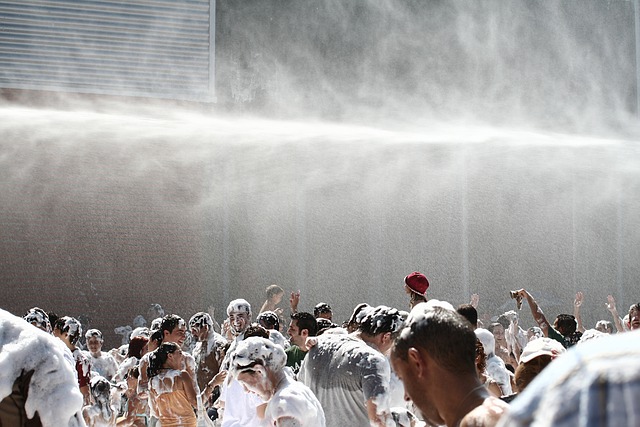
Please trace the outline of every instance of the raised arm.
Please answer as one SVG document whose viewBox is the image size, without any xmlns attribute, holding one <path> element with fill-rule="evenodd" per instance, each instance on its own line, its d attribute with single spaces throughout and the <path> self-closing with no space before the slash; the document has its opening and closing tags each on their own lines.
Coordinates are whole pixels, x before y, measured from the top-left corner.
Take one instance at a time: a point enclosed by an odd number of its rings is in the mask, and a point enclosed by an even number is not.
<svg viewBox="0 0 640 427">
<path fill-rule="evenodd" d="M 618 333 L 621 333 L 625 331 L 621 320 L 617 311 L 615 299 L 612 295 L 608 295 L 607 299 L 607 303 L 605 303 L 606 307 L 610 312 L 614 320 L 615 325 Z"/>
<path fill-rule="evenodd" d="M 298 292 L 291 292 L 290 299 L 290 305 L 291 313 L 293 314 L 298 312 L 298 306 L 300 298 L 300 290 L 296 291 Z"/>
<path fill-rule="evenodd" d="M 585 329 L 581 318 L 580 309 L 582 304 L 584 300 L 584 297 L 583 292 L 579 291 L 578 293 L 577 291 L 574 301 L 574 316 L 576 320 L 577 324 L 577 330 L 581 332 L 585 332 Z"/>
<path fill-rule="evenodd" d="M 549 324 L 542 310 L 534 299 L 529 292 L 524 289 L 521 289 L 516 292 L 523 298 L 526 299 L 531 311 L 533 317 L 536 322 L 543 332 L 545 336 L 548 336 L 549 330 Z"/>
<path fill-rule="evenodd" d="M 474 293 L 474 294 L 471 295 L 470 305 L 477 309 L 479 302 L 479 298 L 480 300 L 479 294 Z"/>
</svg>

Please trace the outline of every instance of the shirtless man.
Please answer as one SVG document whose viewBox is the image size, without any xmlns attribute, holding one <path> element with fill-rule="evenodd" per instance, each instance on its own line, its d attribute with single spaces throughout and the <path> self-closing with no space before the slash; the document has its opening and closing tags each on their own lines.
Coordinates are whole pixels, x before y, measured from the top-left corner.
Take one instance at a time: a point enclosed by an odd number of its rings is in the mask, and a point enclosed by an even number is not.
<svg viewBox="0 0 640 427">
<path fill-rule="evenodd" d="M 470 323 L 452 309 L 437 306 L 434 300 L 414 306 L 406 325 L 396 340 L 392 350 L 391 361 L 395 372 L 405 385 L 406 400 L 411 399 L 427 421 L 434 425 L 461 426 L 494 426 L 509 405 L 492 396 L 480 381 L 476 372 L 475 360 L 476 336 Z"/>
<path fill-rule="evenodd" d="M 222 354 L 227 341 L 219 334 L 214 331 L 213 326 L 213 320 L 209 314 L 205 312 L 198 312 L 189 319 L 189 328 L 193 337 L 197 340 L 193 353 L 196 363 L 198 387 L 202 390 L 205 388 L 208 382 L 219 372 L 222 361 Z"/>
</svg>

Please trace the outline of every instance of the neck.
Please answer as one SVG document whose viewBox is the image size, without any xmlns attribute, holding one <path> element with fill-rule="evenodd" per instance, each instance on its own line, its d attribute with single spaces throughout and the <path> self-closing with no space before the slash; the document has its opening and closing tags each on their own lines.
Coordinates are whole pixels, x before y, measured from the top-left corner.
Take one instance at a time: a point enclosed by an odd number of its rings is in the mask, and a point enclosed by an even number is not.
<svg viewBox="0 0 640 427">
<path fill-rule="evenodd" d="M 357 331 L 352 334 L 352 335 L 357 338 L 363 341 L 377 350 L 382 352 L 380 349 L 380 344 L 379 340 L 380 334 L 376 335 L 369 335 L 361 331 Z"/>
<path fill-rule="evenodd" d="M 442 413 L 443 418 L 447 426 L 457 426 L 464 417 L 475 408 L 481 405 L 485 399 L 489 396 L 488 392 L 484 386 L 475 375 L 461 380 L 460 378 L 448 383 L 453 385 L 454 393 L 450 394 L 444 406 Z"/>
<path fill-rule="evenodd" d="M 269 379 L 272 386 L 269 390 L 267 396 L 263 396 L 264 400 L 268 400 L 277 392 L 286 376 L 283 371 L 280 371 L 276 373 L 269 373 L 270 378 Z"/>
</svg>

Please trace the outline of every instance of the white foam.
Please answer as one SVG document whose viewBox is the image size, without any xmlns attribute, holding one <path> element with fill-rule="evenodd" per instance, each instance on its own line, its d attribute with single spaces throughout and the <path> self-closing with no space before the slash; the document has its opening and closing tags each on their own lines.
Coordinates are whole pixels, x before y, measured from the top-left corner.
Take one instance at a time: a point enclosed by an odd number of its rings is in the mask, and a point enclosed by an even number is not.
<svg viewBox="0 0 640 427">
<path fill-rule="evenodd" d="M 34 371 L 30 383 L 29 392 L 25 407 L 26 415 L 32 419 L 37 411 L 43 427 L 80 426 L 86 425 L 81 415 L 83 401 L 74 372 L 75 368 L 66 361 L 64 344 L 59 340 L 47 334 L 20 318 L 0 309 L 0 400 L 11 394 L 13 384 L 22 372 Z"/>
</svg>

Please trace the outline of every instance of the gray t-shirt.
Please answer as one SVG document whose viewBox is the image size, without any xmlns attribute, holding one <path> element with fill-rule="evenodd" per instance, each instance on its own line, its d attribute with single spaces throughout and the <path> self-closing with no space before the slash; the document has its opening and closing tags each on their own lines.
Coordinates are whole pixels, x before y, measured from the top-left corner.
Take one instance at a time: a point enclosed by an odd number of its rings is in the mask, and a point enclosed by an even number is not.
<svg viewBox="0 0 640 427">
<path fill-rule="evenodd" d="M 297 378 L 312 390 L 324 408 L 327 426 L 343 426 L 346 420 L 350 426 L 370 427 L 366 404 L 367 400 L 374 397 L 379 412 L 388 410 L 390 368 L 388 360 L 378 351 L 361 340 L 350 335 L 324 335 L 319 337 L 317 345 L 310 350 L 301 367 Z"/>
</svg>

